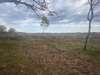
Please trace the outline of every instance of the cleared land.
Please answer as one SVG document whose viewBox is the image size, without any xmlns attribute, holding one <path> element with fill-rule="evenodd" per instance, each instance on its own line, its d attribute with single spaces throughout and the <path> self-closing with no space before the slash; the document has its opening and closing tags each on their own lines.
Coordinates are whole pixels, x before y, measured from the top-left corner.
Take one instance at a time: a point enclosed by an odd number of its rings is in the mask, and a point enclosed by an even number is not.
<svg viewBox="0 0 100 75">
<path fill-rule="evenodd" d="M 0 75 L 100 75 L 100 43 L 98 38 L 93 38 L 91 39 L 89 47 L 87 51 L 83 51 L 82 49 L 83 45 L 83 39 L 75 38 L 66 38 L 68 37 L 60 38 L 55 37 L 43 38 L 45 37 L 38 38 L 28 37 L 26 38 L 1 38 L 0 41 Z"/>
</svg>

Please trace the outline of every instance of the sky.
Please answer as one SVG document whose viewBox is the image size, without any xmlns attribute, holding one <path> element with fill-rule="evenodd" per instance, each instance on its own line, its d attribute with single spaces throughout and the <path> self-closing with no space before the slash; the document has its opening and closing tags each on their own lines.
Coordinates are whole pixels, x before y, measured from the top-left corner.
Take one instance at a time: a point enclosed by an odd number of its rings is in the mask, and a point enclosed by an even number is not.
<svg viewBox="0 0 100 75">
<path fill-rule="evenodd" d="M 41 21 L 40 17 L 39 19 L 38 17 L 31 9 L 26 7 L 22 5 L 18 5 L 17 7 L 14 3 L 3 3 L 1 2 L 5 0 L 0 0 L 0 23 L 1 25 L 5 25 L 8 28 L 14 28 L 18 31 L 20 32 L 35 33 L 40 33 L 44 31 L 44 32 L 53 33 L 65 33 L 69 32 L 67 33 L 78 32 L 86 32 L 88 31 L 88 27 L 87 14 L 89 9 L 89 5 L 87 3 L 88 0 L 46 0 L 49 8 L 49 10 L 54 11 L 55 11 L 56 14 L 53 16 L 48 16 L 48 17 L 50 24 L 47 28 L 41 27 L 40 23 Z M 99 15 L 100 11 L 100 5 L 99 5 L 95 7 L 94 12 L 95 16 L 92 24 L 92 31 L 95 32 L 100 32 L 100 13 Z M 26 2 L 31 3 L 31 0 L 23 0 Z M 41 13 L 47 15 L 46 12 L 48 11 L 43 12 Z"/>
</svg>

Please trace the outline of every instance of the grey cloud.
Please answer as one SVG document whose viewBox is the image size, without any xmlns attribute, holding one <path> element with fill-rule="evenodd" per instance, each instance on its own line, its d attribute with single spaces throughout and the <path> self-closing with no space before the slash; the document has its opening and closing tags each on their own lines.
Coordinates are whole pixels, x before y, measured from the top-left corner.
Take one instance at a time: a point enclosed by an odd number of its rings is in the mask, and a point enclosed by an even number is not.
<svg viewBox="0 0 100 75">
<path fill-rule="evenodd" d="M 67 23 L 76 22 L 74 23 L 81 22 L 85 22 L 87 19 L 87 14 L 88 10 L 87 5 L 84 4 L 80 5 L 81 4 L 80 1 L 81 2 L 86 0 L 66 0 L 68 1 L 62 0 L 46 0 L 51 2 L 50 7 L 50 9 L 54 10 L 57 14 L 51 17 L 50 15 L 49 18 L 49 19 L 51 23 L 60 23 L 60 21 L 65 20 L 69 20 L 63 23 Z M 27 8 L 22 6 L 16 7 L 16 5 L 12 4 L 13 5 L 7 4 L 0 4 L 0 11 L 1 9 L 0 13 L 0 17 L 6 21 L 8 22 L 20 20 L 28 18 L 32 18 L 36 20 L 38 20 L 38 18 L 31 10 Z M 97 10 L 99 11 L 95 13 L 95 21 L 100 22 L 100 16 L 99 18 L 100 14 L 100 10 L 99 6 L 95 8 L 97 9 L 95 10 Z M 0 0 L 0 2 L 7 1 L 13 1 L 11 0 Z M 29 1 L 29 2 L 32 0 L 26 0 L 24 1 Z M 81 12 L 81 13 L 78 12 L 82 11 Z M 80 3 L 79 5 L 78 3 L 79 3 Z"/>
</svg>

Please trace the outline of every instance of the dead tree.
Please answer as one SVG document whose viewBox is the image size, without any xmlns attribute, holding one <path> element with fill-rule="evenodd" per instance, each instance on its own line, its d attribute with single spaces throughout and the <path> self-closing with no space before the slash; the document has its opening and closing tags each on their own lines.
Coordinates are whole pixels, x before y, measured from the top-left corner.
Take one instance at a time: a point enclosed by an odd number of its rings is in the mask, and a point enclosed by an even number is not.
<svg viewBox="0 0 100 75">
<path fill-rule="evenodd" d="M 48 9 L 48 8 L 45 0 L 31 0 L 33 1 L 29 0 L 30 1 L 32 2 L 30 3 L 27 2 L 29 1 L 16 0 L 0 0 L 0 3 L 7 3 L 7 2 L 11 3 L 15 3 L 17 5 L 22 4 L 20 5 L 24 5 L 32 10 L 34 11 L 32 12 L 35 12 L 37 16 L 41 17 L 40 16 L 38 12 L 41 11 L 49 10 Z"/>
<path fill-rule="evenodd" d="M 85 39 L 84 48 L 82 49 L 87 50 L 87 46 L 91 32 L 91 27 L 94 16 L 94 10 L 95 6 L 99 4 L 100 2 L 100 0 L 88 0 L 89 8 L 89 10 L 87 18 L 89 22 L 88 32 L 86 38 Z"/>
<path fill-rule="evenodd" d="M 0 3 L 8 3 L 6 2 L 11 3 L 16 3 L 14 4 L 19 5 L 20 4 L 25 6 L 32 10 L 33 10 L 34 14 L 35 12 L 36 14 L 42 21 L 41 22 L 45 23 L 43 25 L 49 24 L 48 22 L 47 24 L 48 17 L 44 15 L 42 15 L 40 14 L 42 10 L 43 11 L 48 11 L 48 15 L 52 14 L 50 15 L 52 16 L 53 15 L 53 11 L 50 11 L 48 7 L 47 2 L 44 0 L 28 0 L 32 2 L 31 3 L 27 2 L 29 1 L 17 0 L 0 0 Z M 43 19 L 44 17 L 45 16 L 46 19 Z"/>
</svg>

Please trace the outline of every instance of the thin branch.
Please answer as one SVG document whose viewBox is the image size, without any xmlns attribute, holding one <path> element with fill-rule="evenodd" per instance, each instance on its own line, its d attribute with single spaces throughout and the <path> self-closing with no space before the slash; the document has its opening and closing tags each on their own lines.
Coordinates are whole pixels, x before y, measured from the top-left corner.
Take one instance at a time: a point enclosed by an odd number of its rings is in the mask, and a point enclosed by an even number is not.
<svg viewBox="0 0 100 75">
<path fill-rule="evenodd" d="M 1 0 L 0 3 L 11 2 L 9 3 L 13 2 L 11 3 L 26 5 L 24 6 L 28 7 L 34 11 L 32 12 L 35 12 L 38 17 L 41 17 L 40 14 L 37 13 L 37 10 L 44 11 L 48 8 L 47 7 L 46 5 L 41 5 L 46 3 L 45 2 L 44 0 L 43 3 L 39 3 L 39 1 L 34 0 L 32 1 L 36 3 L 30 4 L 26 2 L 22 2 L 22 0 Z"/>
</svg>

